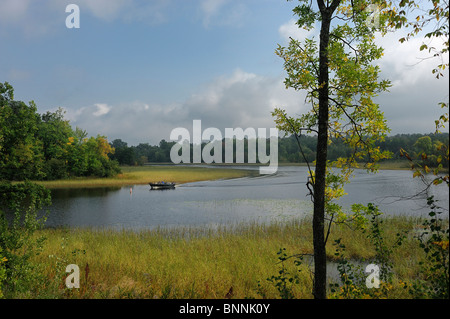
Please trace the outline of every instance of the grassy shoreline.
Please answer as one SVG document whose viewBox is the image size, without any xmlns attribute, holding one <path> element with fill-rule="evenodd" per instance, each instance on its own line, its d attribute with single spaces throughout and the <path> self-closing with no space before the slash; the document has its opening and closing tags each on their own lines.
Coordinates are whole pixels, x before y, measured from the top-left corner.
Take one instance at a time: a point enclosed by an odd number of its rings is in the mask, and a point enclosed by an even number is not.
<svg viewBox="0 0 450 319">
<path fill-rule="evenodd" d="M 37 282 L 36 291 L 12 297 L 18 298 L 165 298 L 222 299 L 233 288 L 233 298 L 280 298 L 277 289 L 267 278 L 277 274 L 280 269 L 277 253 L 280 248 L 286 248 L 287 254 L 312 253 L 312 233 L 310 220 L 305 218 L 289 222 L 274 222 L 270 224 L 245 224 L 228 227 L 224 226 L 214 230 L 197 227 L 187 227 L 138 231 L 89 229 L 45 229 L 37 232 L 35 236 L 44 236 L 46 241 L 39 255 L 33 257 L 32 263 L 38 264 L 43 277 L 42 283 Z M 409 236 L 405 243 L 391 255 L 394 268 L 394 285 L 390 292 L 389 298 L 408 298 L 407 291 L 398 283 L 413 280 L 417 275 L 422 252 L 416 240 Z M 327 247 L 328 258 L 331 263 L 334 259 L 334 239 L 341 238 L 346 247 L 347 256 L 356 260 L 363 258 L 370 260 L 376 252 L 365 235 L 346 227 L 340 228 L 336 226 L 332 231 Z M 385 220 L 385 240 L 394 243 L 398 231 L 405 230 L 413 231 L 421 223 L 418 218 L 390 217 Z M 294 298 L 311 299 L 311 278 L 306 261 L 299 275 L 299 284 L 293 287 Z M 80 268 L 80 289 L 66 289 L 64 284 L 65 268 L 69 264 L 77 264 Z M 297 272 L 292 260 L 286 264 L 287 270 L 293 273 Z"/>
<path fill-rule="evenodd" d="M 48 181 L 35 181 L 35 183 L 42 185 L 50 189 L 55 188 L 78 188 L 118 186 L 139 185 L 146 184 L 152 181 L 158 181 L 162 180 L 175 182 L 179 184 L 199 181 L 225 179 L 237 178 L 251 176 L 255 176 L 259 174 L 257 170 L 233 169 L 233 165 L 242 166 L 241 164 L 213 164 L 209 167 L 190 165 L 178 166 L 167 163 L 167 164 L 140 166 L 125 166 L 121 167 L 122 173 L 114 177 L 103 178 L 77 177 L 67 179 Z M 403 161 L 390 162 L 380 163 L 380 170 L 405 170 L 410 169 L 407 163 Z M 279 166 L 306 166 L 306 164 L 300 163 L 279 163 Z M 258 166 L 260 164 L 253 164 Z"/>
<path fill-rule="evenodd" d="M 153 181 L 170 181 L 179 184 L 199 181 L 225 179 L 237 178 L 255 175 L 255 171 L 241 169 L 196 167 L 186 166 L 162 165 L 154 166 L 129 166 L 121 167 L 122 173 L 114 177 L 102 178 L 95 178 L 83 177 L 49 181 L 36 181 L 35 183 L 42 185 L 50 189 L 55 188 L 78 188 L 118 186 L 139 185 L 147 184 Z"/>
<path fill-rule="evenodd" d="M 288 255 L 301 253 L 312 254 L 312 223 L 307 217 L 299 220 L 261 224 L 254 223 L 219 227 L 215 229 L 196 227 L 163 228 L 141 231 L 82 228 L 51 228 L 40 230 L 35 233 L 36 238 L 42 236 L 46 239 L 39 253 L 30 260 L 37 268 L 38 277 L 29 291 L 17 294 L 8 298 L 85 298 L 89 299 L 120 298 L 160 298 L 223 299 L 231 289 L 233 298 L 279 298 L 279 293 L 273 282 L 266 280 L 279 274 L 280 268 L 277 252 L 284 247 Z M 136 184 L 145 184 L 150 181 L 167 180 L 183 183 L 196 181 L 243 177 L 258 174 L 257 170 L 161 165 L 162 166 L 124 167 L 121 176 L 104 179 L 83 179 L 43 182 L 39 182 L 49 188 L 117 186 Z M 388 295 L 391 299 L 411 298 L 400 282 L 412 282 L 418 275 L 423 252 L 411 234 L 400 248 L 395 250 L 392 256 L 394 279 Z M 332 230 L 327 246 L 328 261 L 332 264 L 335 260 L 333 241 L 339 237 L 346 246 L 346 256 L 354 260 L 369 260 L 375 256 L 374 247 L 363 233 L 336 226 Z M 388 243 L 395 242 L 397 233 L 403 230 L 415 232 L 420 226 L 423 220 L 413 217 L 390 217 L 385 220 L 385 238 Z M 305 261 L 299 274 L 299 284 L 292 288 L 293 296 L 298 299 L 313 299 L 311 292 L 312 283 L 308 265 Z M 70 264 L 80 265 L 81 289 L 66 289 L 65 284 L 65 267 Z M 286 265 L 287 272 L 297 273 L 297 269 L 291 262 Z"/>
</svg>

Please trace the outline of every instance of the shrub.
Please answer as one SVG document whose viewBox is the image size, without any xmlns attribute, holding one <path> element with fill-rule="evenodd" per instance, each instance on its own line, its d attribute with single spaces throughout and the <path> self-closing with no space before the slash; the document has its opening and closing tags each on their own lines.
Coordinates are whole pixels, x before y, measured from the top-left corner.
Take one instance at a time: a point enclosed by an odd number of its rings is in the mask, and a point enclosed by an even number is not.
<svg viewBox="0 0 450 319">
<path fill-rule="evenodd" d="M 29 261 L 30 257 L 37 253 L 42 246 L 44 239 L 43 237 L 33 239 L 33 235 L 34 231 L 42 227 L 46 219 L 46 215 L 38 216 L 39 211 L 46 206 L 50 205 L 50 191 L 42 186 L 28 182 L 13 184 L 9 182 L 0 182 L 0 254 L 0 258 L 1 262 L 0 267 L 0 276 L 3 276 L 0 281 L 5 283 L 3 291 L 17 292 L 27 291 L 32 287 L 36 286 L 36 273 L 34 267 Z"/>
<path fill-rule="evenodd" d="M 413 297 L 418 298 L 449 299 L 449 227 L 440 216 L 442 212 L 436 204 L 436 202 L 433 197 L 427 198 L 427 204 L 431 210 L 429 214 L 430 218 L 425 220 L 422 225 L 424 230 L 416 237 L 419 241 L 421 247 L 425 253 L 425 259 L 420 262 L 421 268 L 421 275 L 419 279 L 414 282 L 409 290 Z"/>
</svg>

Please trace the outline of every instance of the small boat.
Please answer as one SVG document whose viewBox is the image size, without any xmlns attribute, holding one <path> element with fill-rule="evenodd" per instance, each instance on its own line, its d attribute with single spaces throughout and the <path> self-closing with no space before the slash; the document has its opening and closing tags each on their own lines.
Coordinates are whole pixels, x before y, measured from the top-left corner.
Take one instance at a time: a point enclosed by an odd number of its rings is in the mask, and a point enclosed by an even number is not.
<svg viewBox="0 0 450 319">
<path fill-rule="evenodd" d="M 149 183 L 149 184 L 151 187 L 151 189 L 174 189 L 175 187 L 175 183 L 169 182 L 158 182 L 156 183 Z"/>
</svg>

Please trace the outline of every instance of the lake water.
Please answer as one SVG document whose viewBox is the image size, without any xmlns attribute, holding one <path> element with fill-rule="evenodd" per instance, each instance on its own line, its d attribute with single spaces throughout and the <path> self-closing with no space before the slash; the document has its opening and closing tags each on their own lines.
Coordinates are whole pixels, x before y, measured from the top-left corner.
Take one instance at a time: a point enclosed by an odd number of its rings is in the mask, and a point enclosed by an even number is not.
<svg viewBox="0 0 450 319">
<path fill-rule="evenodd" d="M 52 204 L 46 226 L 88 227 L 122 229 L 151 229 L 156 227 L 201 226 L 213 227 L 224 224 L 228 225 L 244 222 L 268 222 L 276 220 L 287 220 L 312 214 L 312 206 L 305 183 L 307 179 L 307 168 L 296 166 L 279 167 L 277 174 L 226 180 L 198 182 L 180 185 L 174 190 L 150 190 L 150 185 L 137 185 L 118 188 L 62 189 L 52 190 Z M 429 211 L 426 205 L 426 199 L 429 194 L 422 194 L 413 198 L 410 197 L 423 191 L 425 185 L 418 179 L 413 179 L 411 171 L 387 170 L 374 174 L 369 174 L 364 170 L 357 170 L 352 181 L 345 189 L 348 194 L 339 201 L 347 208 L 354 203 L 366 204 L 370 202 L 376 204 L 387 215 L 399 215 L 426 216 Z M 448 216 L 449 198 L 448 188 L 443 185 L 433 188 L 433 194 L 442 207 L 446 207 L 445 216 Z"/>
</svg>

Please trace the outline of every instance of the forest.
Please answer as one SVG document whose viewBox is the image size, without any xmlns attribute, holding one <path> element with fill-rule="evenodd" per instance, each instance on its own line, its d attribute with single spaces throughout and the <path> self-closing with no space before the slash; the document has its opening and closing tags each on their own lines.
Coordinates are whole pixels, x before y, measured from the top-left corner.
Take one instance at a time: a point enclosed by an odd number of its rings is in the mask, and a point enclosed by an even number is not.
<svg viewBox="0 0 450 319">
<path fill-rule="evenodd" d="M 118 175 L 121 165 L 143 165 L 149 163 L 171 163 L 170 151 L 175 142 L 169 142 L 163 139 L 156 145 L 141 143 L 135 146 L 131 145 L 121 139 L 116 139 L 109 143 L 106 136 L 99 135 L 89 137 L 86 131 L 78 127 L 72 128 L 70 122 L 64 118 L 64 110 L 60 108 L 54 112 L 38 113 L 34 102 L 26 103 L 14 100 L 14 89 L 6 82 L 0 85 L 0 180 L 51 180 L 85 176 L 106 177 Z M 448 162 L 440 160 L 441 146 L 449 144 L 449 133 L 401 134 L 386 137 L 383 142 L 378 142 L 377 146 L 392 153 L 391 160 L 399 160 L 406 152 L 410 158 L 424 162 L 430 167 L 435 167 L 440 164 L 448 169 Z M 315 161 L 317 140 L 315 136 L 301 135 L 298 140 L 292 135 L 278 139 L 278 159 L 280 163 L 299 163 Z M 339 140 L 333 140 L 329 146 L 328 157 L 330 161 L 349 156 L 352 150 Z M 247 159 L 247 149 L 248 143 L 244 141 L 244 158 Z M 299 150 L 299 141 L 304 157 Z M 270 148 L 268 139 L 266 149 Z"/>
<path fill-rule="evenodd" d="M 392 156 L 390 160 L 398 160 L 403 158 L 401 149 L 408 154 L 411 158 L 423 160 L 421 154 L 427 154 L 426 163 L 429 167 L 434 167 L 438 165 L 442 145 L 448 145 L 449 141 L 449 133 L 431 133 L 429 134 L 399 134 L 386 137 L 385 141 L 377 143 L 381 150 L 386 150 L 391 152 Z M 128 146 L 128 143 L 120 139 L 116 139 L 111 142 L 111 147 L 116 151 L 109 156 L 121 165 L 142 165 L 146 163 L 166 163 L 171 162 L 170 157 L 170 151 L 175 142 L 160 141 L 159 145 L 151 145 L 148 143 L 141 143 L 136 146 Z M 310 163 L 314 161 L 316 156 L 315 149 L 316 151 L 317 138 L 314 136 L 303 135 L 299 137 L 299 141 L 302 147 L 304 158 L 300 152 L 297 140 L 294 135 L 279 138 L 278 145 L 278 159 L 280 163 L 305 163 L 305 159 Z M 339 140 L 333 140 L 329 147 L 328 158 L 332 161 L 336 160 L 340 157 L 348 157 L 352 150 Z M 247 158 L 247 141 L 244 144 L 244 158 Z M 443 167 L 448 167 L 448 162 L 442 162 Z M 222 143 L 226 143 L 223 139 Z"/>
<path fill-rule="evenodd" d="M 32 100 L 28 105 L 21 101 L 14 101 L 14 88 L 6 82 L 4 84 L 0 83 L 0 180 L 18 181 L 27 180 L 50 180 L 82 176 L 93 176 L 106 177 L 115 175 L 120 172 L 119 163 L 109 157 L 114 151 L 105 136 L 88 137 L 87 132 L 77 127 L 73 129 L 68 121 L 64 119 L 64 111 L 60 108 L 54 112 L 47 112 L 40 115 L 35 104 Z"/>
</svg>

